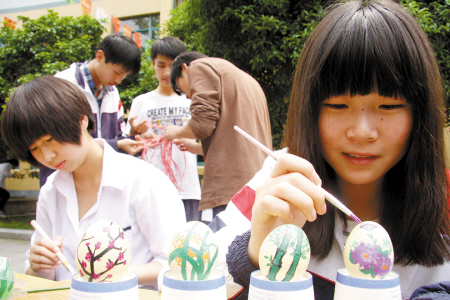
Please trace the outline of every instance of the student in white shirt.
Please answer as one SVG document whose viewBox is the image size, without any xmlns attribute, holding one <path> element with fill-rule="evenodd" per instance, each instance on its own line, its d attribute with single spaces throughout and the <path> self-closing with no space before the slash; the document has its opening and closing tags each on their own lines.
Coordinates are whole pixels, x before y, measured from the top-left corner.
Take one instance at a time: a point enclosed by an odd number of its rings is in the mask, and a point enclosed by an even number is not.
<svg viewBox="0 0 450 300">
<path fill-rule="evenodd" d="M 7 105 L 1 124 L 3 136 L 18 158 L 27 161 L 36 166 L 44 166 L 58 170 L 50 176 L 40 192 L 37 210 L 37 221 L 48 235 L 54 238 L 52 242 L 39 237 L 37 233 L 32 234 L 31 248 L 27 254 L 29 258 L 29 266 L 26 271 L 27 274 L 54 280 L 68 279 L 72 276 L 62 267 L 55 254 L 60 248 L 71 263 L 75 267 L 76 246 L 88 226 L 97 221 L 105 219 L 116 223 L 123 228 L 132 227 L 127 232 L 131 241 L 131 269 L 138 275 L 138 284 L 156 286 L 159 271 L 167 262 L 169 244 L 174 234 L 185 222 L 184 210 L 176 189 L 169 179 L 154 167 L 136 158 L 115 152 L 104 140 L 93 139 L 89 132 L 95 125 L 90 106 L 83 94 L 76 86 L 65 80 L 53 77 L 41 77 L 21 86 L 12 95 Z"/>
<path fill-rule="evenodd" d="M 151 54 L 152 63 L 159 84 L 155 90 L 139 96 L 133 100 L 128 117 L 128 121 L 125 131 L 129 136 L 149 132 L 154 136 L 164 136 L 165 126 L 172 125 L 182 126 L 187 123 L 191 117 L 190 110 L 191 100 L 187 99 L 185 95 L 177 95 L 172 88 L 170 82 L 170 72 L 173 61 L 179 54 L 186 51 L 184 44 L 177 38 L 170 35 L 157 41 L 152 45 Z M 203 155 L 201 147 L 195 147 L 198 151 L 194 153 L 189 152 L 189 145 L 201 145 L 194 140 L 188 139 L 182 139 L 174 141 L 170 158 L 173 162 L 171 166 L 174 182 L 177 186 L 185 208 L 187 221 L 201 221 L 202 213 L 199 209 L 199 204 L 201 197 L 201 191 L 197 168 L 197 158 L 196 154 Z M 154 148 L 149 148 L 144 159 L 162 171 L 167 173 L 166 167 L 163 163 L 162 145 L 158 145 Z M 150 128 L 150 123 L 157 127 Z M 179 148 L 175 146 L 181 144 Z"/>
</svg>

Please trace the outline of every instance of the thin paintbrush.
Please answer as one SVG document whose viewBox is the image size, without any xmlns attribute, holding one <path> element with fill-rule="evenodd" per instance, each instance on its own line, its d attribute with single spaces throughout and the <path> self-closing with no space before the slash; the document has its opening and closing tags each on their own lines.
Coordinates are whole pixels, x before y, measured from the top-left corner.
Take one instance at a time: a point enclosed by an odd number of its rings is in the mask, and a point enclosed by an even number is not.
<svg viewBox="0 0 450 300">
<path fill-rule="evenodd" d="M 353 213 L 342 203 L 332 195 L 322 188 L 322 189 L 325 193 L 326 197 L 326 199 L 339 209 L 358 223 L 362 223 L 362 221 Z M 273 151 L 272 151 L 248 134 L 237 126 L 234 126 L 234 129 L 259 148 L 267 154 L 276 160 L 277 160 L 277 158 Z"/>
</svg>

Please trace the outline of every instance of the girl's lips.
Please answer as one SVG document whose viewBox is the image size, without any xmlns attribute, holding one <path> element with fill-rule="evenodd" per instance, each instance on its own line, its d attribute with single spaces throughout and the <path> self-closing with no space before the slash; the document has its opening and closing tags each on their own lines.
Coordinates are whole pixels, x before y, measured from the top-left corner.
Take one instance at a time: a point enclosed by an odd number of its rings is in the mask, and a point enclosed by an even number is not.
<svg viewBox="0 0 450 300">
<path fill-rule="evenodd" d="M 63 169 L 65 166 L 66 162 L 64 161 L 56 165 L 55 166 L 56 169 Z"/>
<path fill-rule="evenodd" d="M 380 156 L 372 155 L 360 155 L 345 153 L 343 153 L 346 160 L 352 164 L 359 165 L 367 165 L 375 161 Z"/>
</svg>

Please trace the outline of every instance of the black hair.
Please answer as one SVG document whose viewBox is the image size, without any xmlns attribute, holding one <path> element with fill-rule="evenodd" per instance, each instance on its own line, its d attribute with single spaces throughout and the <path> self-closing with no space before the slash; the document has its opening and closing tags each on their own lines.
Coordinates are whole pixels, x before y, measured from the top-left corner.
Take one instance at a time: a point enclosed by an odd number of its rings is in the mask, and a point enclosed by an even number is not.
<svg viewBox="0 0 450 300">
<path fill-rule="evenodd" d="M 182 72 L 182 65 L 185 64 L 188 66 L 193 61 L 197 59 L 209 57 L 201 53 L 193 51 L 188 51 L 190 52 L 185 52 L 181 54 L 176 57 L 172 64 L 170 75 L 170 81 L 172 89 L 179 95 L 182 95 L 181 91 L 178 90 L 177 85 L 177 79 L 181 76 Z"/>
<path fill-rule="evenodd" d="M 12 94 L 3 113 L 1 121 L 1 128 L 2 134 L 6 142 L 18 159 L 26 161 L 37 167 L 43 167 L 40 163 L 35 160 L 30 151 L 29 147 L 37 140 L 46 135 L 50 135 L 55 140 L 61 143 L 70 143 L 79 145 L 81 142 L 81 129 L 80 122 L 84 116 L 88 116 L 88 130 L 94 130 L 95 126 L 95 120 L 88 102 L 82 91 L 74 84 L 66 80 L 50 76 L 46 76 L 33 80 L 18 87 L 16 91 Z"/>
<path fill-rule="evenodd" d="M 11 164 L 14 168 L 17 168 L 19 165 L 19 161 L 17 159 L 13 158 L 14 159 L 10 159 L 6 161 L 6 162 Z"/>
<path fill-rule="evenodd" d="M 139 72 L 141 64 L 141 54 L 140 50 L 134 41 L 130 38 L 126 36 L 122 35 L 115 34 L 111 34 L 103 39 L 98 47 L 97 51 L 102 50 L 105 56 L 105 63 L 119 64 L 123 66 L 126 71 L 131 71 L 132 74 L 136 74 Z"/>
<path fill-rule="evenodd" d="M 168 36 L 161 39 L 156 40 L 153 44 L 151 48 L 151 56 L 152 62 L 156 58 L 158 54 L 160 54 L 169 58 L 174 59 L 181 53 L 186 52 L 186 48 L 182 41 L 176 37 Z"/>
</svg>

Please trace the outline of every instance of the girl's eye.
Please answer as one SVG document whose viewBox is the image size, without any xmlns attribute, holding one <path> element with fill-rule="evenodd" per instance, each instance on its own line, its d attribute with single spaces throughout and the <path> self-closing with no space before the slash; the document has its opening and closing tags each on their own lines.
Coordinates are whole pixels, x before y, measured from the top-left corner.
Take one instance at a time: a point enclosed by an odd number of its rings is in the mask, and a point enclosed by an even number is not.
<svg viewBox="0 0 450 300">
<path fill-rule="evenodd" d="M 51 136 L 50 138 L 45 141 L 49 142 L 53 140 L 53 139 Z"/>
<path fill-rule="evenodd" d="M 387 105 L 380 105 L 380 108 L 383 109 L 387 110 L 391 110 L 403 107 L 403 105 L 391 105 L 385 104 Z"/>
<path fill-rule="evenodd" d="M 31 152 L 37 149 L 37 147 L 34 147 L 29 149 L 30 151 Z"/>
<path fill-rule="evenodd" d="M 329 107 L 333 109 L 343 109 L 348 107 L 347 105 L 343 104 L 336 104 L 324 103 L 323 105 L 327 107 Z"/>
</svg>

